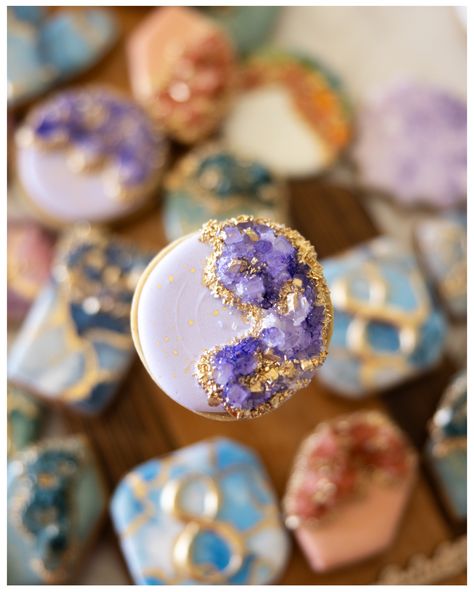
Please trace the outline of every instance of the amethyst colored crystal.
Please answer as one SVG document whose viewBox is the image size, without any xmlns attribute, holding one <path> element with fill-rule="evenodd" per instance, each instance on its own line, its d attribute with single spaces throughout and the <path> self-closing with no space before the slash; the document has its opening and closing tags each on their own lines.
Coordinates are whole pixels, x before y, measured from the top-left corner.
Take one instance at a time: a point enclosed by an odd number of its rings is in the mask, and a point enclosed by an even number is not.
<svg viewBox="0 0 474 592">
<path fill-rule="evenodd" d="M 298 363 L 319 355 L 322 347 L 322 331 L 325 315 L 324 307 L 316 302 L 317 292 L 313 281 L 309 276 L 309 267 L 299 262 L 297 250 L 286 237 L 264 224 L 249 221 L 225 226 L 222 232 L 224 240 L 223 249 L 216 262 L 216 270 L 218 281 L 243 303 L 258 306 L 263 312 L 260 332 L 258 336 L 245 337 L 235 344 L 222 347 L 213 355 L 214 381 L 221 388 L 224 401 L 233 408 L 249 410 L 255 408 L 269 400 L 276 394 L 291 390 L 295 380 L 310 379 L 315 370 L 303 371 Z M 295 362 L 296 373 L 291 378 L 280 374 L 267 376 L 262 366 L 262 360 L 280 365 L 289 360 Z M 291 291 L 286 293 L 287 305 L 282 307 L 282 289 L 293 281 Z"/>
<path fill-rule="evenodd" d="M 357 141 L 354 146 L 353 155 L 363 184 L 388 193 L 403 204 L 422 202 L 441 208 L 450 207 L 465 200 L 467 176 L 467 107 L 465 101 L 444 90 L 422 83 L 406 81 L 384 88 L 368 102 L 359 114 Z"/>
<path fill-rule="evenodd" d="M 55 96 L 33 112 L 31 126 L 34 134 L 45 146 L 54 148 L 59 144 L 67 143 L 82 153 L 87 163 L 106 161 L 112 168 L 119 184 L 125 189 L 134 189 L 152 180 L 162 165 L 166 142 L 165 137 L 157 131 L 148 117 L 138 106 L 114 93 L 101 88 L 90 88 L 85 90 L 64 92 Z"/>
</svg>

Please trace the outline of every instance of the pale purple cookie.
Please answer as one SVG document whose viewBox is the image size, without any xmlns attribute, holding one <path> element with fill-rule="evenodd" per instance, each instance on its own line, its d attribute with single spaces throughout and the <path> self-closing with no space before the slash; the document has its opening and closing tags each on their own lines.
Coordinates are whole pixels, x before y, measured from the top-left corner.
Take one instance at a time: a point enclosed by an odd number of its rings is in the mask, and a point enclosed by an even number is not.
<svg viewBox="0 0 474 592">
<path fill-rule="evenodd" d="M 353 150 L 353 157 L 358 168 L 360 181 L 364 186 L 387 193 L 402 204 L 422 203 L 441 208 L 449 207 L 465 200 L 467 172 L 467 109 L 465 101 L 442 89 L 421 83 L 407 81 L 389 86 L 370 98 L 359 113 L 357 138 Z"/>
<path fill-rule="evenodd" d="M 65 224 L 77 221 L 100 223 L 107 222 L 130 215 L 144 206 L 160 182 L 167 151 L 167 142 L 142 109 L 116 92 L 100 87 L 87 87 L 59 93 L 32 110 L 17 135 L 17 165 L 19 181 L 34 210 L 43 218 L 56 224 Z"/>
<path fill-rule="evenodd" d="M 158 254 L 145 271 L 137 287 L 132 308 L 132 331 L 136 347 L 145 366 L 156 383 L 175 401 L 193 411 L 217 419 L 236 419 L 257 417 L 273 409 L 310 382 L 325 358 L 332 328 L 332 308 L 326 283 L 314 249 L 299 233 L 282 225 L 248 216 L 241 217 L 222 222 L 210 221 L 199 231 L 180 239 Z"/>
</svg>

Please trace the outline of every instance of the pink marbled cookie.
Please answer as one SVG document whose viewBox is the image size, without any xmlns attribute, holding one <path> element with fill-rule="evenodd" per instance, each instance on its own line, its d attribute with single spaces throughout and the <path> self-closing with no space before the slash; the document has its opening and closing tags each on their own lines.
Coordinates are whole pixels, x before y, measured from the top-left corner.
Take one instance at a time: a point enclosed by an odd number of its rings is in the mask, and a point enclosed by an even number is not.
<svg viewBox="0 0 474 592">
<path fill-rule="evenodd" d="M 412 489 L 416 473 L 417 462 L 415 454 L 397 427 L 384 415 L 375 411 L 367 411 L 340 417 L 320 425 L 303 443 L 297 457 L 294 469 L 289 481 L 284 501 L 287 526 L 295 531 L 295 535 L 313 570 L 317 572 L 326 572 L 364 559 L 383 551 L 392 543 Z"/>
</svg>

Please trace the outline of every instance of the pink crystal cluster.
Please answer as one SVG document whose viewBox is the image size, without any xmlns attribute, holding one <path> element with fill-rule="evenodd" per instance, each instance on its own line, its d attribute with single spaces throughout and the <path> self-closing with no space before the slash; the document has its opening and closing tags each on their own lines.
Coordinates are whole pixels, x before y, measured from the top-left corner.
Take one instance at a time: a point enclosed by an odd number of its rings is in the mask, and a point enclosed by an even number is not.
<svg viewBox="0 0 474 592">
<path fill-rule="evenodd" d="M 323 425 L 306 441 L 304 453 L 297 468 L 296 485 L 288 499 L 287 514 L 296 517 L 300 520 L 319 520 L 332 511 L 337 505 L 360 491 L 363 483 L 368 478 L 372 478 L 375 473 L 387 481 L 393 481 L 407 476 L 410 466 L 411 457 L 405 438 L 390 421 L 377 413 L 358 413 L 348 417 L 344 417 Z"/>
<path fill-rule="evenodd" d="M 159 108 L 156 116 L 167 125 L 179 129 L 183 129 L 183 137 L 190 133 L 198 135 L 207 132 L 207 128 L 213 121 L 212 114 L 215 110 L 217 105 L 229 92 L 234 64 L 234 59 L 231 47 L 226 38 L 220 33 L 209 36 L 201 42 L 186 48 L 175 65 L 172 75 L 166 86 L 159 90 L 156 97 Z"/>
</svg>

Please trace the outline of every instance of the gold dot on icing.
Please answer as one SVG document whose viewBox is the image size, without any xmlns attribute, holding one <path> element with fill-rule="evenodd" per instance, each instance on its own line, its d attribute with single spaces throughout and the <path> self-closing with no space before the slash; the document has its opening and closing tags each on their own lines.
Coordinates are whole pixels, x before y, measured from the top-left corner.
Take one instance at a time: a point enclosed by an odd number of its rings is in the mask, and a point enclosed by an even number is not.
<svg viewBox="0 0 474 592">
<path fill-rule="evenodd" d="M 157 283 L 157 288 L 160 289 L 162 288 L 162 284 L 161 283 Z"/>
<path fill-rule="evenodd" d="M 166 335 L 163 339 L 163 340 L 165 343 L 169 342 L 170 338 L 167 336 Z"/>
<path fill-rule="evenodd" d="M 172 374 L 172 378 L 175 379 L 176 378 L 176 374 L 174 371 Z"/>
<path fill-rule="evenodd" d="M 196 272 L 196 268 L 195 267 L 191 267 L 190 270 L 191 273 L 195 273 Z"/>
<path fill-rule="evenodd" d="M 193 326 L 195 323 L 195 321 L 191 319 L 190 318 L 187 322 L 189 326 Z"/>
<path fill-rule="evenodd" d="M 174 281 L 174 277 L 173 275 L 169 275 L 168 278 L 169 283 L 173 283 Z"/>
<path fill-rule="evenodd" d="M 213 314 L 212 312 L 213 316 L 217 316 L 219 315 L 219 311 L 218 309 L 214 309 Z"/>
<path fill-rule="evenodd" d="M 178 351 L 177 350 L 173 350 L 172 352 L 174 356 L 178 356 Z"/>
</svg>

